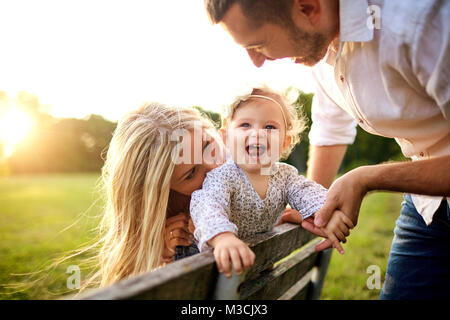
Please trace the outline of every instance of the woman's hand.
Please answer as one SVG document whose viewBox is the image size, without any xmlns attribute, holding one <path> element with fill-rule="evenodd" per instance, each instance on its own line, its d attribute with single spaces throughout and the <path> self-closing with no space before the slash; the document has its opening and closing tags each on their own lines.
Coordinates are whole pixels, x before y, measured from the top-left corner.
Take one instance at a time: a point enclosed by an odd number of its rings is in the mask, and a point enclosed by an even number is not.
<svg viewBox="0 0 450 320">
<path fill-rule="evenodd" d="M 192 243 L 191 236 L 194 231 L 194 226 L 191 219 L 184 213 L 179 213 L 178 215 L 171 217 L 166 220 L 165 233 L 165 245 L 162 257 L 162 262 L 167 263 L 173 261 L 176 246 L 188 246 Z"/>
</svg>

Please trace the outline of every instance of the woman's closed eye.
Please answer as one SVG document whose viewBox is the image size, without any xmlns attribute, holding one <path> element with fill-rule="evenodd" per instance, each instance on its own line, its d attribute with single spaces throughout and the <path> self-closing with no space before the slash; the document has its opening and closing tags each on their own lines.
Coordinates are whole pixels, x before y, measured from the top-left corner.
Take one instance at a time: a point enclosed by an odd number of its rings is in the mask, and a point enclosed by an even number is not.
<svg viewBox="0 0 450 320">
<path fill-rule="evenodd" d="M 195 174 L 196 170 L 197 165 L 196 167 L 195 165 L 186 177 L 185 180 L 188 180 L 192 179 Z"/>
</svg>

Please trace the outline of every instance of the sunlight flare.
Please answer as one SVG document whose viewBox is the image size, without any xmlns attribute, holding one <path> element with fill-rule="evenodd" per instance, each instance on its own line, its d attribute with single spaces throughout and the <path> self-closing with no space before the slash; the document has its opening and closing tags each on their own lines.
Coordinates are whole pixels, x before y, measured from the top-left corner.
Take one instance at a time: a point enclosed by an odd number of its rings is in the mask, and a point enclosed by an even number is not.
<svg viewBox="0 0 450 320">
<path fill-rule="evenodd" d="M 30 131 L 33 125 L 33 121 L 29 114 L 25 112 L 15 108 L 11 108 L 1 115 L 0 113 L 0 141 L 4 146 L 4 152 L 6 156 L 10 156 L 13 151 L 15 146 L 21 142 L 27 135 Z"/>
</svg>

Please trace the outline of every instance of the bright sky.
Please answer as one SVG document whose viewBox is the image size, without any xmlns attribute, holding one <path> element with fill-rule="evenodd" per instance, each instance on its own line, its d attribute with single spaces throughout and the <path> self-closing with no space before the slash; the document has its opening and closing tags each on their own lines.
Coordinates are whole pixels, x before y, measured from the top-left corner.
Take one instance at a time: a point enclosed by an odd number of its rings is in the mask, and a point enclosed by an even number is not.
<svg viewBox="0 0 450 320">
<path fill-rule="evenodd" d="M 288 60 L 270 62 L 260 69 L 254 67 L 244 50 L 235 44 L 229 36 L 218 26 L 211 26 L 207 19 L 202 0 L 173 0 L 169 1 L 135 0 L 0 0 L 0 91 L 6 91 L 9 97 L 13 97 L 19 91 L 24 90 L 39 96 L 41 104 L 50 105 L 52 115 L 59 117 L 83 117 L 91 113 L 100 114 L 111 120 L 116 120 L 124 113 L 139 106 L 143 101 L 156 101 L 183 106 L 199 105 L 205 108 L 218 111 L 223 102 L 248 82 L 263 81 L 276 88 L 283 88 L 292 85 L 306 92 L 312 92 L 309 70 Z"/>
</svg>

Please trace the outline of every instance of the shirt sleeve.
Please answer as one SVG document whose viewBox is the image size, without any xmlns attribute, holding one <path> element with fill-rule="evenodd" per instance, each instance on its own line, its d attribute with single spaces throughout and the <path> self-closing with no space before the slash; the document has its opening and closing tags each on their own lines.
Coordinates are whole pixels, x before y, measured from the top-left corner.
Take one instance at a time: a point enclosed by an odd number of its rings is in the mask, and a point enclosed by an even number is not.
<svg viewBox="0 0 450 320">
<path fill-rule="evenodd" d="M 321 208 L 325 202 L 327 190 L 321 185 L 300 175 L 295 167 L 288 166 L 286 171 L 286 200 L 292 208 L 300 212 L 303 219 L 311 216 Z"/>
<path fill-rule="evenodd" d="M 316 75 L 314 76 L 316 86 L 315 93 L 313 98 L 311 111 L 312 115 L 312 123 L 309 135 L 310 144 L 317 146 L 342 145 L 352 144 L 354 142 L 356 135 L 356 126 L 357 124 L 353 117 L 340 107 L 326 94 Z M 329 81 L 334 81 L 334 79 L 330 79 Z"/>
<path fill-rule="evenodd" d="M 191 197 L 190 208 L 190 213 L 195 227 L 194 236 L 198 243 L 199 250 L 203 251 L 209 247 L 207 243 L 210 239 L 220 233 L 227 232 L 232 232 L 237 235 L 239 230 L 236 225 L 229 220 L 231 191 L 231 185 L 225 176 L 211 172 L 205 178 L 202 189 L 193 192 Z"/>
<path fill-rule="evenodd" d="M 423 86 L 427 93 L 436 103 L 447 120 L 450 119 L 450 46 L 450 34 L 448 31 L 450 28 L 450 1 L 444 1 L 439 5 L 433 6 L 425 17 L 425 21 L 417 26 L 415 37 L 412 47 L 412 65 L 413 71 L 421 85 Z"/>
</svg>

